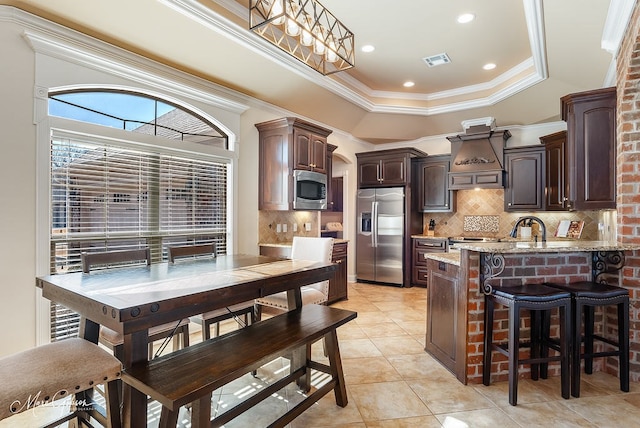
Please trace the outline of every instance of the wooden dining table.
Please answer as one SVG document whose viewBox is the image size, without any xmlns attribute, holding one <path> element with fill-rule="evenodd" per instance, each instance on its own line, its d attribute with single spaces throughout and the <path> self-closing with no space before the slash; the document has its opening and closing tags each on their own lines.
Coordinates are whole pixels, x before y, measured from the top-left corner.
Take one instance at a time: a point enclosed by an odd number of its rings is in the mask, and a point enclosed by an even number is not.
<svg viewBox="0 0 640 428">
<path fill-rule="evenodd" d="M 148 359 L 148 332 L 151 327 L 170 322 L 178 322 L 189 317 L 283 291 L 288 293 L 289 307 L 292 311 L 302 307 L 300 287 L 332 278 L 337 267 L 334 263 L 286 259 L 249 255 L 223 255 L 215 258 L 179 261 L 174 264 L 166 263 L 98 270 L 90 273 L 79 272 L 38 277 L 35 283 L 41 288 L 44 297 L 79 313 L 82 318 L 80 333 L 85 339 L 98 343 L 99 327 L 103 325 L 124 335 L 123 364 L 125 368 Z M 147 397 L 134 389 L 125 388 L 123 408 L 123 424 L 127 427 L 141 427 L 147 424 Z"/>
</svg>

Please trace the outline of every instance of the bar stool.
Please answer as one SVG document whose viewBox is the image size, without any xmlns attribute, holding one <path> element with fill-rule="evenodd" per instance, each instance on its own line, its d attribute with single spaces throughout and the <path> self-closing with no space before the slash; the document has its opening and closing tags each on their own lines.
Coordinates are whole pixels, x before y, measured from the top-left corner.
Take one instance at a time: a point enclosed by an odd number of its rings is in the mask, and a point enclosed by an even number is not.
<svg viewBox="0 0 640 428">
<path fill-rule="evenodd" d="M 120 379 L 122 367 L 121 362 L 112 355 L 95 344 L 80 338 L 71 338 L 26 350 L 0 359 L 0 421 L 39 405 L 48 405 L 52 402 L 75 394 L 76 405 L 72 404 L 70 413 L 66 413 L 54 422 L 47 422 L 47 427 L 56 426 L 76 418 L 84 422 L 83 426 L 93 426 L 93 418 L 106 427 L 120 427 L 120 411 L 116 381 Z M 92 389 L 100 384 L 105 384 L 106 410 L 94 403 L 90 394 L 81 394 Z"/>
<path fill-rule="evenodd" d="M 485 317 L 484 322 L 485 328 L 483 370 L 483 385 L 490 386 L 492 351 L 495 350 L 508 357 L 509 403 L 515 407 L 517 403 L 518 369 L 520 364 L 531 364 L 531 378 L 537 381 L 539 372 L 538 365 L 554 361 L 560 361 L 561 369 L 561 393 L 563 398 L 568 399 L 570 395 L 570 374 L 569 370 L 570 352 L 570 344 L 569 335 L 571 327 L 571 297 L 570 293 L 540 284 L 526 284 L 522 285 L 492 287 L 490 294 L 485 293 Z M 541 334 L 542 316 L 545 312 L 559 307 L 560 321 L 559 348 L 552 344 L 543 343 L 547 336 Z M 494 311 L 496 303 L 506 306 L 509 310 L 508 321 L 508 343 L 494 343 L 493 336 Z M 521 310 L 530 310 L 531 320 L 531 338 L 529 342 L 520 342 L 520 332 Z M 558 351 L 559 355 L 549 356 L 541 356 L 541 346 L 546 346 Z M 530 357 L 522 360 L 519 355 L 520 347 L 530 347 Z"/>
<path fill-rule="evenodd" d="M 629 293 L 627 289 L 602 283 L 584 281 L 567 284 L 547 283 L 548 286 L 571 293 L 573 310 L 572 335 L 572 355 L 571 392 L 574 397 L 579 397 L 580 393 L 581 359 L 585 360 L 585 373 L 591 374 L 593 370 L 593 358 L 600 357 L 617 356 L 619 360 L 619 367 L 620 389 L 625 392 L 629 392 Z M 607 307 L 605 306 L 617 305 L 618 342 L 594 333 L 595 307 Z M 611 351 L 594 352 L 594 340 L 598 340 L 612 346 L 617 349 Z M 582 344 L 584 344 L 584 354 L 582 350 Z"/>
</svg>

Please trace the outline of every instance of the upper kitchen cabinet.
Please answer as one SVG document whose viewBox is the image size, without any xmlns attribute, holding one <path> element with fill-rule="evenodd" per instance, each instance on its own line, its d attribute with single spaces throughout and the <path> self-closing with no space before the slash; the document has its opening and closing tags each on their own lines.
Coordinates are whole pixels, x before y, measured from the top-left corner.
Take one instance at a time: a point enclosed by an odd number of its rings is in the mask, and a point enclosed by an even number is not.
<svg viewBox="0 0 640 428">
<path fill-rule="evenodd" d="M 431 156 L 424 158 L 414 158 L 412 168 L 414 176 L 414 194 L 417 199 L 417 206 L 419 211 L 426 212 L 453 212 L 455 209 L 455 199 L 452 192 L 448 187 L 448 178 L 451 157 L 448 154 L 443 156 Z"/>
<path fill-rule="evenodd" d="M 568 168 L 566 172 L 568 199 L 565 209 L 582 210 L 612 209 L 616 207 L 616 88 L 612 87 L 567 95 L 561 99 L 562 119 L 567 122 L 566 157 Z"/>
<path fill-rule="evenodd" d="M 539 145 L 537 146 L 529 146 L 505 149 L 504 153 L 505 161 L 505 190 L 504 197 L 505 211 L 521 211 L 544 210 L 544 194 L 545 184 L 543 170 L 544 172 L 545 146 Z"/>
<path fill-rule="evenodd" d="M 411 180 L 411 159 L 415 157 L 424 157 L 428 154 L 413 148 L 400 148 L 363 153 L 356 153 L 358 164 L 358 182 L 359 188 L 402 186 L 409 184 Z"/>
<path fill-rule="evenodd" d="M 327 165 L 327 136 L 332 132 L 323 128 L 295 119 L 293 130 L 294 152 L 294 169 L 307 170 L 326 174 L 328 170 Z"/>
<path fill-rule="evenodd" d="M 331 172 L 327 165 L 328 158 L 326 138 L 332 131 L 293 117 L 283 118 L 256 124 L 259 134 L 259 210 L 293 210 L 293 169 L 299 169 L 320 171 L 331 178 Z"/>
<path fill-rule="evenodd" d="M 568 210 L 568 192 L 566 176 L 568 169 L 566 151 L 566 141 L 567 135 L 566 131 L 560 131 L 540 138 L 541 143 L 545 146 L 545 210 L 551 211 Z"/>
</svg>

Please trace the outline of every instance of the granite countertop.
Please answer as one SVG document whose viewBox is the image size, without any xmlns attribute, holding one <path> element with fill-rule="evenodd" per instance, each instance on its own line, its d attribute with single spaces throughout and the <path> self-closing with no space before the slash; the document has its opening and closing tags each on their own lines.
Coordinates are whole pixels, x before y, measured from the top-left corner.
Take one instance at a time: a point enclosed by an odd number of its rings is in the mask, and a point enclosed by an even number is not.
<svg viewBox="0 0 640 428">
<path fill-rule="evenodd" d="M 486 253 L 523 253 L 578 252 L 609 251 L 620 251 L 640 249 L 640 245 L 636 244 L 626 244 L 612 243 L 605 241 L 591 241 L 569 240 L 561 241 L 534 242 L 526 241 L 516 241 L 492 243 L 475 242 L 461 243 L 456 246 L 460 249 Z"/>
<path fill-rule="evenodd" d="M 411 235 L 411 238 L 420 239 L 444 239 L 444 240 L 448 239 L 448 237 L 436 236 L 431 236 L 420 234 L 416 234 L 418 235 Z"/>
<path fill-rule="evenodd" d="M 430 252 L 424 254 L 425 259 L 430 259 L 458 266 L 460 266 L 460 252 L 453 252 L 449 253 L 443 252 Z"/>
</svg>

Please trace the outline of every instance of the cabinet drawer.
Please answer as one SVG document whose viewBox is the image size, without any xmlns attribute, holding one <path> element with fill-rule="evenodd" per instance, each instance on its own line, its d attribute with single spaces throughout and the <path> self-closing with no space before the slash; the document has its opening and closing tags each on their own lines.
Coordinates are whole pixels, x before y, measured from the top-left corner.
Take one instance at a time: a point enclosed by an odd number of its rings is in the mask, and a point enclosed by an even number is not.
<svg viewBox="0 0 640 428">
<path fill-rule="evenodd" d="M 427 286 L 428 280 L 428 271 L 426 267 L 420 267 L 414 266 L 412 274 L 413 283 L 417 285 Z"/>
<path fill-rule="evenodd" d="M 442 239 L 422 239 L 418 238 L 414 240 L 414 247 L 417 249 L 423 249 L 431 251 L 446 251 L 446 240 Z"/>
<path fill-rule="evenodd" d="M 332 254 L 332 258 L 334 262 L 338 259 L 347 257 L 347 244 L 345 243 L 340 243 L 338 244 L 334 244 Z"/>
</svg>

